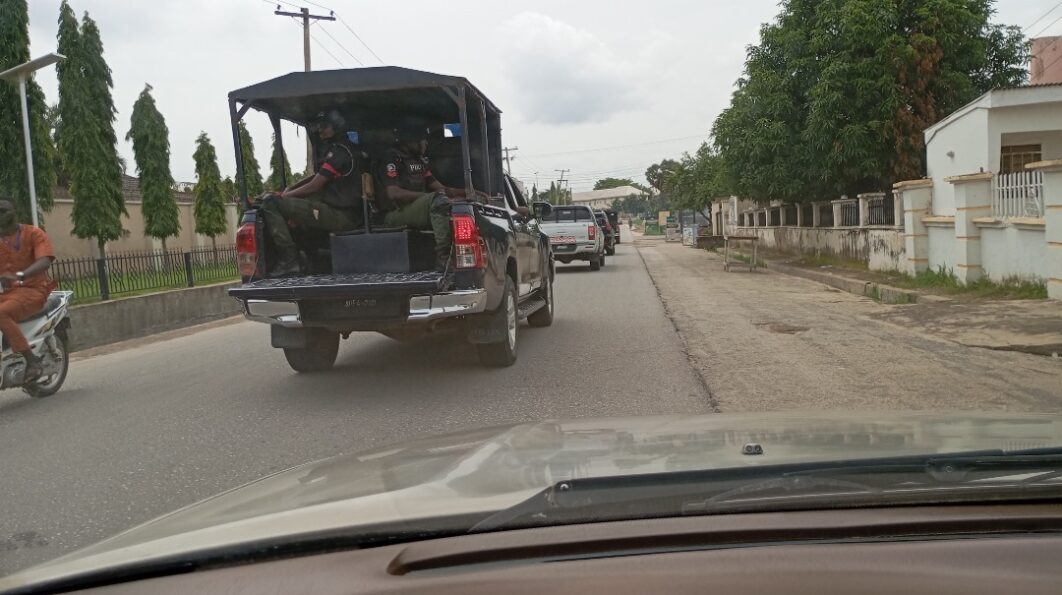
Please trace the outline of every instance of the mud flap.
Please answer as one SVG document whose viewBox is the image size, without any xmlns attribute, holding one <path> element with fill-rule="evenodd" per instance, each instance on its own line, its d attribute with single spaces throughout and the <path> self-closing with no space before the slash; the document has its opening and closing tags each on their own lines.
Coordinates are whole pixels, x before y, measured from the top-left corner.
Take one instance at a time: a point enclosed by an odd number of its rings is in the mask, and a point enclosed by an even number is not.
<svg viewBox="0 0 1062 595">
<path fill-rule="evenodd" d="M 499 343 L 507 340 L 508 329 L 504 309 L 500 307 L 496 312 L 491 312 L 469 317 L 467 321 L 467 331 L 466 338 L 469 343 L 478 344 Z"/>
</svg>

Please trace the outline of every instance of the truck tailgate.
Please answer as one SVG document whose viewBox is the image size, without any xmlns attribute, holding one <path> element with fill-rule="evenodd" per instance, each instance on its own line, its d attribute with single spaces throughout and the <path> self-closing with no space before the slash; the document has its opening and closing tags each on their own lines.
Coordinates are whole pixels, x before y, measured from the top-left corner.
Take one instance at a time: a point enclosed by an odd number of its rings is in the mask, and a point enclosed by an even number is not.
<svg viewBox="0 0 1062 595">
<path fill-rule="evenodd" d="M 540 224 L 540 231 L 550 237 L 551 243 L 565 243 L 584 242 L 589 241 L 588 234 L 588 228 L 589 222 L 573 222 L 569 223 L 544 223 Z"/>
<path fill-rule="evenodd" d="M 433 271 L 408 273 L 379 273 L 331 274 L 257 280 L 229 290 L 230 296 L 240 299 L 295 301 L 305 299 L 335 298 L 395 294 L 428 294 L 439 290 L 442 273 Z"/>
</svg>

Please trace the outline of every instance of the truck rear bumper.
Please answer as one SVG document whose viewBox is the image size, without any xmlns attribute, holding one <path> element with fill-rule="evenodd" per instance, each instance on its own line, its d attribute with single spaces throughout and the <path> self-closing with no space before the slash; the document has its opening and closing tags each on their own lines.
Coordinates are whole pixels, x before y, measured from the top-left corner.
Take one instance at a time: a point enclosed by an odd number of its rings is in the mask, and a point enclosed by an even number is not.
<svg viewBox="0 0 1062 595">
<path fill-rule="evenodd" d="M 451 317 L 482 313 L 487 309 L 487 291 L 483 289 L 469 289 L 423 295 L 414 295 L 409 298 L 409 312 L 406 322 L 413 323 L 427 322 Z M 250 320 L 287 327 L 303 327 L 299 303 L 292 301 L 275 301 L 256 299 L 245 299 L 245 317 Z"/>
</svg>

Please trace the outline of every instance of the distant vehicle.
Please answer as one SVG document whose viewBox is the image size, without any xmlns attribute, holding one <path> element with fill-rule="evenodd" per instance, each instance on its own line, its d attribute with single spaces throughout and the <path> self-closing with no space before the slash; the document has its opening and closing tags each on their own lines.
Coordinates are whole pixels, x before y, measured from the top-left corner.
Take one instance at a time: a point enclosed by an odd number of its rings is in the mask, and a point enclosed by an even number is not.
<svg viewBox="0 0 1062 595">
<path fill-rule="evenodd" d="M 304 125 L 324 106 L 342 106 L 345 121 L 361 123 L 358 130 L 346 132 L 369 156 L 384 154 L 394 140 L 392 129 L 407 118 L 420 118 L 446 128 L 452 134 L 437 141 L 433 172 L 447 186 L 464 188 L 468 197 L 481 190 L 491 197 L 488 203 L 464 201 L 452 205 L 453 255 L 445 271 L 434 270 L 432 233 L 374 226 L 348 233 L 309 237 L 292 233 L 309 263 L 309 274 L 300 277 L 262 278 L 271 258 L 262 220 L 250 203 L 236 237 L 237 257 L 244 284 L 228 292 L 242 302 L 248 319 L 271 324 L 271 345 L 283 349 L 289 365 L 298 372 L 322 371 L 334 366 L 340 340 L 357 331 L 374 331 L 399 340 L 414 339 L 436 331 L 453 330 L 475 345 L 482 364 L 506 367 L 516 362 L 518 321 L 526 319 L 531 326 L 549 326 L 553 319 L 553 265 L 547 236 L 539 231 L 537 217 L 548 215 L 552 206 L 544 202 L 528 205 L 513 181 L 501 172 L 500 111 L 467 79 L 393 67 L 293 73 L 229 93 L 234 139 L 243 113 L 252 108 L 267 114 L 273 122 L 277 147 L 281 147 L 281 120 Z M 465 135 L 471 120 L 477 133 Z M 236 161 L 241 163 L 241 148 L 236 144 Z M 248 199 L 244 185 L 241 199 Z"/>
<path fill-rule="evenodd" d="M 619 214 L 614 209 L 603 209 L 613 229 L 614 241 L 617 245 L 621 243 L 620 224 Z"/>
<path fill-rule="evenodd" d="M 566 264 L 576 260 L 584 260 L 589 262 L 591 271 L 598 271 L 605 263 L 605 234 L 597 222 L 595 215 L 589 206 L 582 205 L 553 206 L 552 213 L 541 218 L 541 231 L 549 236 L 554 257 L 556 261 Z"/>
<path fill-rule="evenodd" d="M 615 232 L 616 228 L 610 222 L 607 215 L 602 211 L 595 211 L 595 217 L 598 224 L 604 233 L 605 247 L 605 254 L 611 256 L 615 254 L 615 245 L 616 241 Z"/>
</svg>

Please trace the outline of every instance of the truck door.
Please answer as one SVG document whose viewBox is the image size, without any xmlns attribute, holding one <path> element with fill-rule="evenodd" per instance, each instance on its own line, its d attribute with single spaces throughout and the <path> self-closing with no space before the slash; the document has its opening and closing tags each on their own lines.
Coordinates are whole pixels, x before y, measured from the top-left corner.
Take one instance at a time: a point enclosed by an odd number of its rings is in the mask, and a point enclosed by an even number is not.
<svg viewBox="0 0 1062 595">
<path fill-rule="evenodd" d="M 529 294 L 538 288 L 539 282 L 539 275 L 537 271 L 541 268 L 538 262 L 536 246 L 534 244 L 538 237 L 537 220 L 533 217 L 524 217 L 515 210 L 519 206 L 526 206 L 518 188 L 509 177 L 505 175 L 505 184 L 506 198 L 512 217 L 516 242 L 519 284 L 518 293 L 522 296 Z"/>
</svg>

